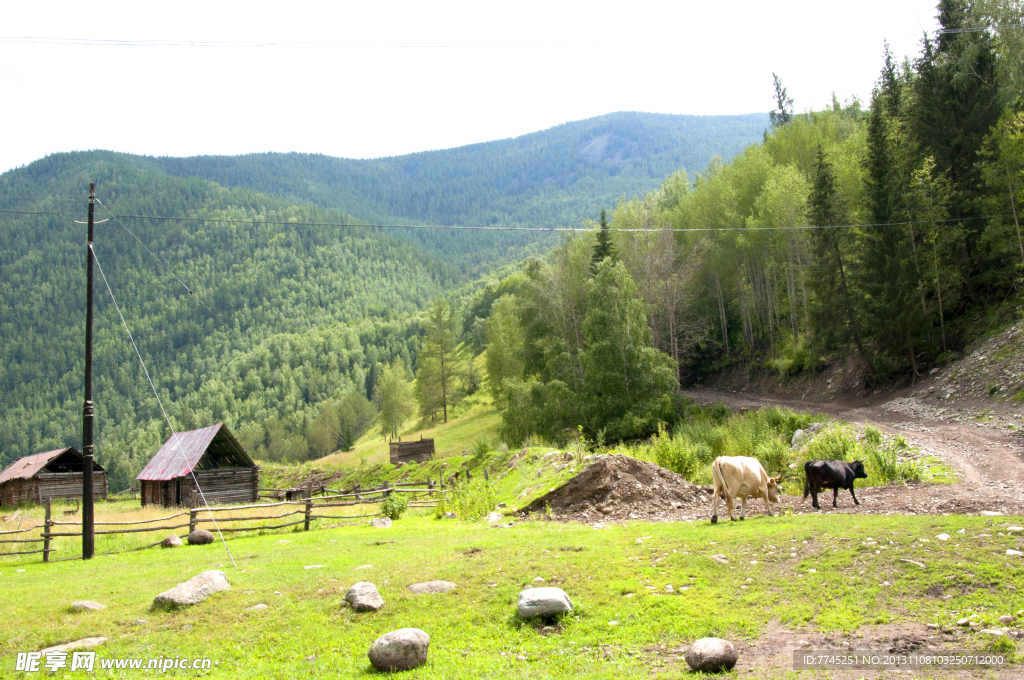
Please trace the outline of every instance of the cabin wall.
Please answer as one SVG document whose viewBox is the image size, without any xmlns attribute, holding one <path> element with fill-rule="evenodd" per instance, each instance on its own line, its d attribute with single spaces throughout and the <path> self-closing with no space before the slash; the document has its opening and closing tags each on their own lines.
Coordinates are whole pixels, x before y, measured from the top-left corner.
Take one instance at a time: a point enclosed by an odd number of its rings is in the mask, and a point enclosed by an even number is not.
<svg viewBox="0 0 1024 680">
<path fill-rule="evenodd" d="M 231 468 L 195 472 L 195 476 L 201 486 L 206 503 L 210 506 L 233 503 L 250 503 L 258 501 L 259 466 L 252 468 Z M 142 481 L 142 505 L 157 504 L 167 507 L 189 506 L 192 499 L 192 492 L 197 488 L 191 475 L 167 481 Z M 197 507 L 204 503 L 197 493 Z"/>
<path fill-rule="evenodd" d="M 37 487 L 35 501 L 42 502 L 47 498 L 56 499 L 80 499 L 83 495 L 83 473 L 79 472 L 45 473 L 41 472 L 36 475 Z M 106 499 L 108 494 L 108 484 L 105 472 L 93 470 L 93 493 L 94 499 Z"/>
<path fill-rule="evenodd" d="M 35 487 L 34 480 L 14 479 L 0 485 L 0 506 L 14 506 L 35 500 L 34 495 Z"/>
<path fill-rule="evenodd" d="M 392 464 L 414 462 L 424 462 L 432 459 L 435 451 L 433 439 L 422 439 L 418 441 L 401 442 L 391 441 L 389 449 L 389 462 Z"/>
</svg>

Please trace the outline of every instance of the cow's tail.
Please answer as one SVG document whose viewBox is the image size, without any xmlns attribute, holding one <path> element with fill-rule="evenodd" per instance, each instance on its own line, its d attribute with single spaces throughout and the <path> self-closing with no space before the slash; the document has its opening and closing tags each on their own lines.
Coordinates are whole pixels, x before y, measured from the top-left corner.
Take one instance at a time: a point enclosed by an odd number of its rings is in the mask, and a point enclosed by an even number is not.
<svg viewBox="0 0 1024 680">
<path fill-rule="evenodd" d="M 720 491 L 724 497 L 729 498 L 729 492 L 726 483 L 725 477 L 722 473 L 720 460 L 716 458 L 712 465 L 713 481 L 716 493 Z"/>
</svg>

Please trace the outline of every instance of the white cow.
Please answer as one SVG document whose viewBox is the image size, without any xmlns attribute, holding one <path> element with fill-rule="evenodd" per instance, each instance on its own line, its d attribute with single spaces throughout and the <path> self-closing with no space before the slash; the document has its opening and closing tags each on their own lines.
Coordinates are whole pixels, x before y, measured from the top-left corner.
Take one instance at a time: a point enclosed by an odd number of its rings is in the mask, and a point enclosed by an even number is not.
<svg viewBox="0 0 1024 680">
<path fill-rule="evenodd" d="M 772 516 L 771 503 L 780 503 L 778 492 L 778 479 L 769 477 L 763 467 L 757 459 L 750 457 L 731 457 L 723 456 L 715 459 L 712 465 L 714 489 L 712 524 L 718 522 L 718 505 L 720 495 L 724 496 L 731 520 L 735 521 L 733 514 L 733 498 L 741 498 L 740 521 L 745 518 L 746 497 L 765 498 L 768 516 Z"/>
</svg>

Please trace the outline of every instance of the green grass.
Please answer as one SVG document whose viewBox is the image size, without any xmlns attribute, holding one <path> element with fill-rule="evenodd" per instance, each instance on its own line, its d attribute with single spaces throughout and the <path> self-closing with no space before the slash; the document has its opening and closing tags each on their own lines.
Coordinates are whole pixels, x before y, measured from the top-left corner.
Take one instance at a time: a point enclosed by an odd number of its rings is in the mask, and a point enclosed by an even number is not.
<svg viewBox="0 0 1024 680">
<path fill-rule="evenodd" d="M 407 516 L 385 531 L 359 527 L 236 538 L 228 542 L 239 568 L 233 569 L 222 545 L 140 552 L 48 565 L 22 564 L 23 574 L 0 562 L 0 585 L 10 594 L 0 601 L 7 641 L 2 653 L 3 675 L 13 675 L 14 654 L 89 636 L 107 636 L 100 657 L 207 656 L 216 663 L 208 677 L 242 678 L 370 677 L 366 652 L 376 636 L 401 627 L 420 627 L 432 637 L 428 664 L 409 678 L 610 678 L 651 677 L 654 645 L 680 645 L 706 635 L 753 640 L 773 620 L 791 628 L 806 624 L 827 632 L 850 633 L 868 624 L 907 621 L 948 623 L 960 613 L 978 613 L 984 622 L 1024 607 L 1024 569 L 1018 559 L 1007 566 L 1006 548 L 1019 548 L 1019 539 L 1001 535 L 991 519 L 975 517 L 909 517 L 818 515 L 750 519 L 742 523 L 635 523 L 598 530 L 586 525 L 527 521 L 509 529 L 489 529 L 485 524 Z M 537 576 L 569 593 L 576 611 L 562 620 L 559 634 L 544 635 L 515 616 L 516 595 Z M 223 568 L 233 587 L 195 607 L 174 613 L 147 612 L 154 595 L 206 569 Z M 380 612 L 356 614 L 339 606 L 346 589 L 359 579 L 375 582 L 387 604 Z M 460 586 L 453 595 L 413 596 L 404 587 L 428 579 L 452 580 Z M 75 599 L 89 599 L 109 605 L 102 613 L 72 614 L 67 607 Z M 721 566 L 707 557 L 725 553 L 731 564 Z M 244 611 L 258 602 L 270 605 L 264 612 Z M 167 676 L 195 677 L 196 672 L 168 671 Z M 946 544 L 933 538 L 942 531 L 953 536 Z M 690 589 L 665 595 L 664 585 Z M 903 558 L 923 562 L 925 569 L 899 561 Z"/>
</svg>

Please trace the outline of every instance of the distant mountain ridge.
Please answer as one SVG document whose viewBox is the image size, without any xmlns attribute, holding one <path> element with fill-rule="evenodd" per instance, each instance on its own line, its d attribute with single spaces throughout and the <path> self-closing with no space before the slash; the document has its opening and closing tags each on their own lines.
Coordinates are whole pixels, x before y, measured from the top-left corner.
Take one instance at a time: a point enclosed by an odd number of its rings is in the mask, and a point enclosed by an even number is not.
<svg viewBox="0 0 1024 680">
<path fill-rule="evenodd" d="M 716 154 L 727 160 L 751 143 L 759 141 L 768 125 L 767 114 L 707 116 L 621 112 L 569 123 L 513 138 L 377 159 L 358 160 L 299 153 L 267 153 L 236 156 L 214 156 L 145 158 L 144 162 L 170 175 L 203 177 L 229 187 L 242 187 L 325 208 L 339 208 L 360 219 L 418 224 L 545 227 L 578 225 L 585 217 L 594 218 L 601 208 L 612 205 L 622 196 L 642 195 L 659 186 L 666 176 L 682 168 L 692 173 L 702 170 Z"/>
</svg>

